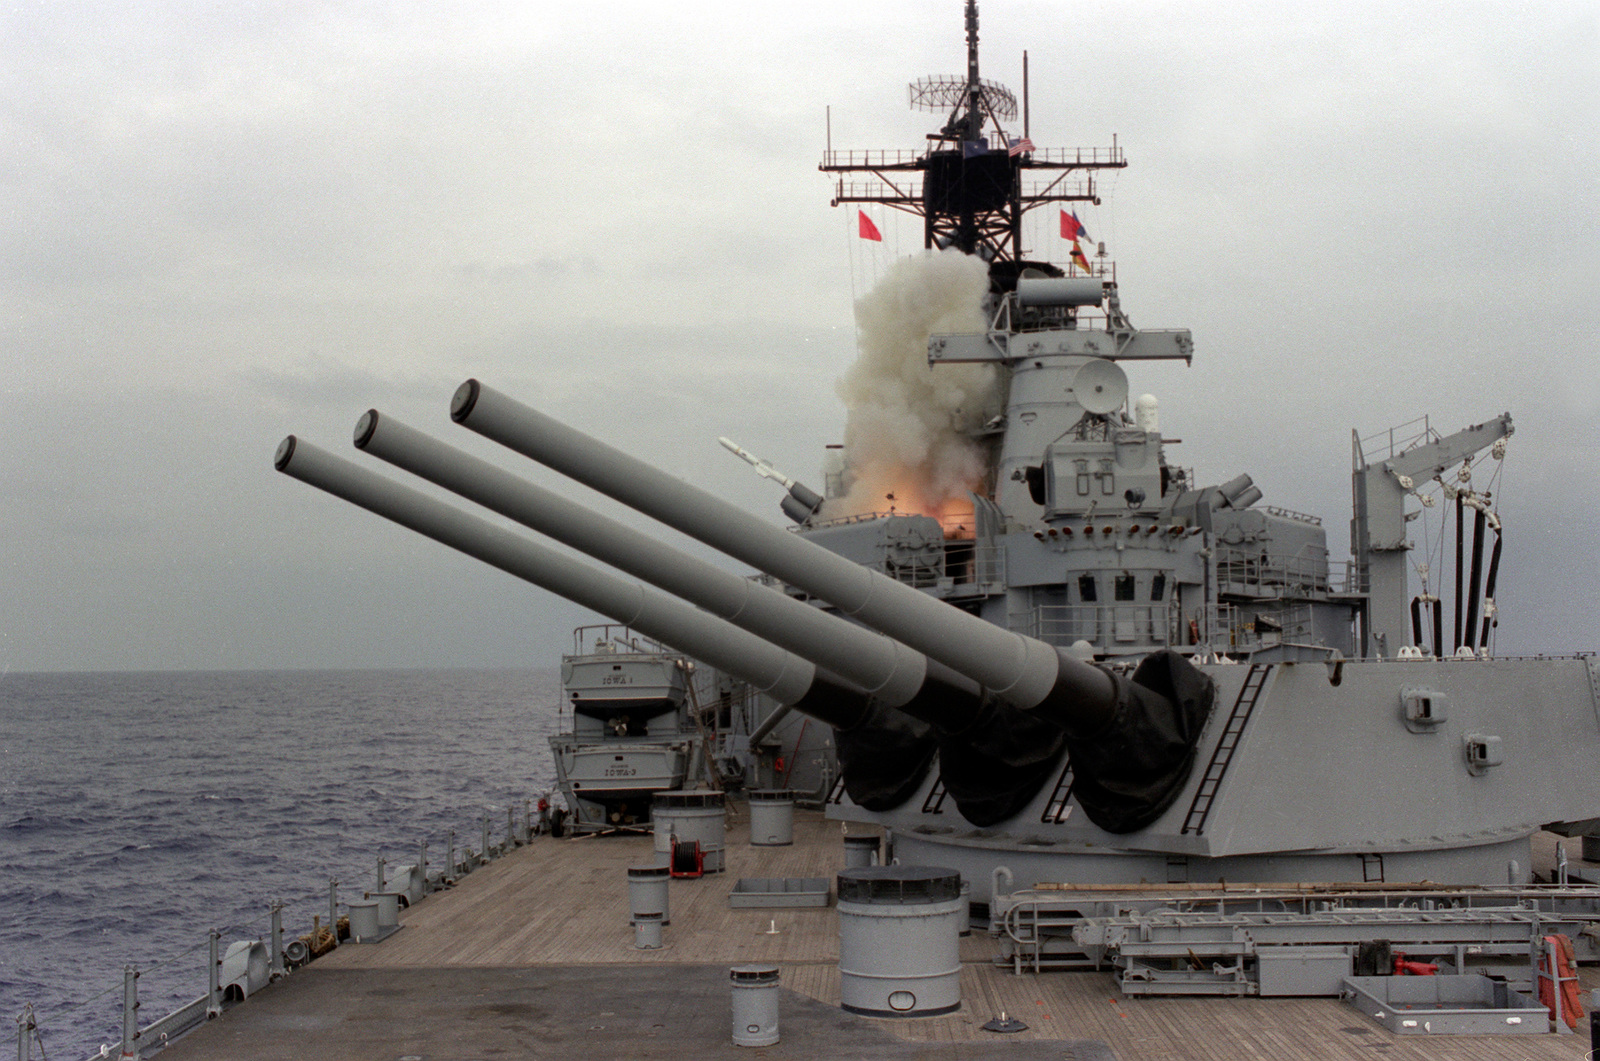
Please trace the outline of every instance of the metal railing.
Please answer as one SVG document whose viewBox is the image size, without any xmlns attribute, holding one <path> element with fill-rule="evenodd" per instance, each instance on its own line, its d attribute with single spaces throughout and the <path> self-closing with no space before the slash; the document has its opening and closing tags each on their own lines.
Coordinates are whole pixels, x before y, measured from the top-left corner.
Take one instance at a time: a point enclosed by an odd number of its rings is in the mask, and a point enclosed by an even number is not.
<svg viewBox="0 0 1600 1061">
<path fill-rule="evenodd" d="M 1007 551 L 1003 547 L 990 543 L 977 543 L 974 552 L 974 583 L 1008 585 Z"/>
<path fill-rule="evenodd" d="M 1035 161 L 1059 165 L 1069 164 L 1078 165 L 1101 165 L 1126 166 L 1125 152 L 1118 146 L 1107 147 L 1047 148 L 1037 149 L 1030 154 Z"/>
<path fill-rule="evenodd" d="M 886 201 L 921 204 L 921 175 L 907 174 L 902 177 L 898 174 L 892 184 L 886 178 L 864 181 L 838 181 L 834 189 L 835 202 L 856 201 L 879 202 Z"/>
<path fill-rule="evenodd" d="M 1355 560 L 1332 561 L 1319 557 L 1302 557 L 1268 553 L 1252 556 L 1233 554 L 1225 555 L 1217 561 L 1216 574 L 1220 592 L 1239 592 L 1229 587 L 1254 587 L 1263 591 L 1281 595 L 1286 591 L 1292 595 L 1345 595 L 1362 593 L 1366 589 Z"/>
<path fill-rule="evenodd" d="M 821 165 L 825 169 L 852 168 L 867 168 L 914 165 L 928 155 L 926 151 L 907 149 L 867 149 L 863 150 L 833 150 L 824 152 Z M 1105 147 L 1037 148 L 1028 153 L 1034 162 L 1055 166 L 1126 166 L 1125 152 L 1118 146 Z"/>
<path fill-rule="evenodd" d="M 1321 526 L 1323 522 L 1320 516 L 1312 515 L 1281 507 L 1269 505 L 1265 507 L 1265 511 L 1272 515 L 1279 517 L 1306 523 L 1315 526 Z"/>
<path fill-rule="evenodd" d="M 681 656 L 682 654 L 622 624 L 606 623 L 578 626 L 573 633 L 574 657 L 601 654 L 607 651 L 629 651 L 643 654 Z"/>
<path fill-rule="evenodd" d="M 282 913 L 289 904 L 278 898 L 270 904 L 265 918 L 224 930 L 211 928 L 202 940 L 157 962 L 124 965 L 121 978 L 66 1009 L 40 1016 L 29 1003 L 16 1020 L 16 1057 L 21 1061 L 41 1059 L 59 1056 L 60 1047 L 46 1045 L 46 1033 L 67 1033 L 71 1025 L 98 1018 L 89 1009 L 120 989 L 120 1036 L 116 1045 L 103 1045 L 95 1057 L 134 1061 L 153 1055 L 182 1035 L 267 984 L 292 974 L 291 970 L 335 949 L 347 935 L 338 916 L 338 877 L 331 877 L 325 889 L 294 898 L 294 905 L 327 900 L 322 912 L 313 917 L 310 933 L 285 942 Z M 507 805 L 504 837 L 497 842 L 489 815 L 480 816 L 480 848 L 457 847 L 455 829 L 447 832 L 447 856 L 443 863 L 429 861 L 427 840 L 417 842 L 415 865 L 391 867 L 379 856 L 374 888 L 361 894 L 406 892 L 408 906 L 482 865 L 528 843 L 547 826 L 542 811 L 536 818 L 532 799 L 524 799 L 520 824 L 513 807 Z M 138 1022 L 140 977 L 189 958 L 203 947 L 209 951 L 203 960 L 206 992 L 140 1029 Z M 222 938 L 255 930 L 259 935 L 244 935 L 225 948 Z M 265 965 L 249 959 L 265 949 Z"/>
<path fill-rule="evenodd" d="M 1021 194 L 1024 201 L 1048 196 L 1047 201 L 1068 197 L 1076 199 L 1088 199 L 1094 196 L 1094 182 L 1089 176 L 1080 179 L 1066 180 L 1030 180 L 1022 182 Z"/>
<path fill-rule="evenodd" d="M 1141 604 L 1129 602 L 1107 602 L 1091 604 L 1035 606 L 1025 617 L 1023 633 L 1061 648 L 1080 640 L 1102 647 L 1145 646 L 1163 646 L 1179 643 L 1177 609 L 1173 603 Z"/>
<path fill-rule="evenodd" d="M 943 552 L 936 557 L 886 557 L 877 563 L 863 565 L 913 588 L 930 589 L 946 584 L 950 586 L 1002 584 L 1006 578 L 1006 554 L 1002 547 L 969 539 L 946 540 Z"/>
<path fill-rule="evenodd" d="M 789 525 L 785 529 L 792 533 L 798 533 L 805 529 L 846 525 L 895 518 L 901 519 L 924 516 L 923 513 L 892 509 L 862 512 L 813 521 L 803 527 L 799 525 Z M 971 516 L 961 516 L 951 522 L 949 527 L 945 526 L 945 522 L 941 522 L 941 528 L 948 532 L 955 524 L 963 521 L 970 522 Z M 928 517 L 938 521 L 938 517 Z"/>
<path fill-rule="evenodd" d="M 1266 592 L 1279 593 L 1287 592 L 1295 595 L 1324 594 L 1330 593 L 1329 564 L 1326 557 L 1306 557 L 1267 553 L 1247 555 L 1223 548 L 1215 566 L 1220 592 L 1229 592 L 1229 587 L 1252 587 Z"/>
<path fill-rule="evenodd" d="M 887 201 L 922 204 L 922 178 L 920 171 L 895 170 L 892 174 L 878 175 L 876 179 L 854 180 L 840 180 L 835 182 L 833 198 L 837 201 Z M 1069 180 L 1028 180 L 1021 183 L 1022 200 L 1080 200 L 1092 198 L 1095 192 L 1092 178 L 1085 178 Z"/>
<path fill-rule="evenodd" d="M 825 151 L 821 165 L 825 168 L 865 168 L 913 165 L 922 158 L 924 153 L 916 150 L 901 149 L 871 150 L 859 150 Z"/>
<path fill-rule="evenodd" d="M 944 580 L 954 585 L 1003 583 L 1006 577 L 1006 553 L 1003 547 L 970 536 L 977 517 L 969 510 L 941 518 L 934 516 L 944 535 L 942 542 L 930 540 L 896 552 L 892 543 L 889 554 L 876 562 L 862 565 L 915 588 L 935 588 Z M 873 511 L 818 521 L 809 525 L 809 529 L 839 526 L 922 515 L 918 513 L 890 511 Z M 760 581 L 772 586 L 780 585 L 778 580 L 763 576 Z M 791 526 L 788 531 L 799 532 L 801 527 Z"/>
<path fill-rule="evenodd" d="M 1223 651 L 1251 651 L 1287 642 L 1306 642 L 1314 637 L 1313 608 L 1309 603 L 1268 612 L 1255 609 L 1249 611 L 1230 605 L 1216 605 L 1210 628 L 1213 632 L 1212 646 Z"/>
<path fill-rule="evenodd" d="M 921 560 L 910 556 L 903 559 L 885 558 L 876 564 L 868 566 L 897 581 L 914 588 L 934 588 L 946 577 L 942 554 L 938 559 Z"/>
<path fill-rule="evenodd" d="M 1380 432 L 1357 439 L 1358 453 L 1363 464 L 1372 464 L 1373 460 L 1391 458 L 1416 446 L 1437 440 L 1440 436 L 1431 427 L 1428 415 L 1420 417 Z M 1372 447 L 1386 447 L 1387 452 L 1380 455 L 1380 450 Z"/>
<path fill-rule="evenodd" d="M 1354 559 L 1350 559 L 1334 565 L 1330 573 L 1330 591 L 1337 594 L 1353 595 L 1367 592 L 1369 587 L 1366 579 L 1362 577 L 1361 569 Z"/>
</svg>

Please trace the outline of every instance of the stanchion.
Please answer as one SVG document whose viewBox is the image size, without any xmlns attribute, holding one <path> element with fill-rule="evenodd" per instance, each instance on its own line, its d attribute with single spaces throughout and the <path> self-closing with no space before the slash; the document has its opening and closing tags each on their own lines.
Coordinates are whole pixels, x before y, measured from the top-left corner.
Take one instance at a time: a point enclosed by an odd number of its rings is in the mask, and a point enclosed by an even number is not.
<svg viewBox="0 0 1600 1061">
<path fill-rule="evenodd" d="M 137 980 L 139 975 L 136 965 L 130 964 L 124 967 L 123 1018 L 123 1031 L 121 1051 L 119 1055 L 121 1061 L 140 1061 L 140 1053 L 138 1044 L 137 1013 L 139 1004 L 137 1000 Z"/>
<path fill-rule="evenodd" d="M 222 1014 L 222 997 L 220 977 L 221 968 L 220 933 L 215 928 L 209 932 L 209 962 L 207 1007 L 206 1011 L 207 1019 L 214 1019 Z"/>
<path fill-rule="evenodd" d="M 24 1006 L 22 1013 L 17 1019 L 18 1028 L 17 1041 L 17 1053 L 18 1061 L 31 1061 L 31 1052 L 32 1036 L 37 1026 L 33 1016 L 32 1004 L 27 1002 Z"/>
<path fill-rule="evenodd" d="M 283 937 L 282 914 L 285 905 L 280 898 L 270 904 L 270 948 L 269 980 L 275 981 L 286 976 L 283 953 Z"/>
</svg>

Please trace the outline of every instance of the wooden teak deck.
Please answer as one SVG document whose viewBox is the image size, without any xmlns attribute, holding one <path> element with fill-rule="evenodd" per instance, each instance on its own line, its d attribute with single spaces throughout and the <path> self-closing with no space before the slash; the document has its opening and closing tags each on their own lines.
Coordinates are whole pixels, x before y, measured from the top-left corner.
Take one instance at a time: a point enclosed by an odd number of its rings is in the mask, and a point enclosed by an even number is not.
<svg viewBox="0 0 1600 1061">
<path fill-rule="evenodd" d="M 522 1057 L 645 1058 L 687 1057 L 996 1059 L 1049 1058 L 1094 1061 L 1172 1061 L 1203 1058 L 1428 1061 L 1580 1058 L 1589 1052 L 1586 1020 L 1578 1034 L 1464 1037 L 1395 1036 L 1335 999 L 1122 998 L 1111 974 L 1076 972 L 1017 975 L 992 963 L 997 943 L 979 928 L 961 943 L 961 1010 L 948 1016 L 899 1020 L 859 1018 L 839 1009 L 838 922 L 834 908 L 743 910 L 729 908 L 728 893 L 740 877 L 833 877 L 843 862 L 840 824 L 798 811 L 792 847 L 751 847 L 742 814 L 728 824 L 726 872 L 670 884 L 670 918 L 661 950 L 636 950 L 629 920 L 626 867 L 651 861 L 650 837 L 539 838 L 402 913 L 403 930 L 377 945 L 347 945 L 263 991 L 167 1049 L 173 1061 L 220 1058 L 447 1059 Z M 780 1044 L 747 1050 L 731 1045 L 729 966 L 747 962 L 775 962 L 781 969 Z M 1027 1031 L 1003 1036 L 980 1028 L 1003 1011 L 1029 1024 Z M 1591 970 L 1583 971 L 1585 988 L 1600 982 Z"/>
</svg>

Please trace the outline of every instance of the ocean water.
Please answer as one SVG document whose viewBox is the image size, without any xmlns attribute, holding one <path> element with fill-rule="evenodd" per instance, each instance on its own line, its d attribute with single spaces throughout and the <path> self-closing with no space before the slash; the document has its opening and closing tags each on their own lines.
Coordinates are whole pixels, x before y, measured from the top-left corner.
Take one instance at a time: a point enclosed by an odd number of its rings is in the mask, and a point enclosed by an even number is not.
<svg viewBox="0 0 1600 1061">
<path fill-rule="evenodd" d="M 341 903 L 374 886 L 377 858 L 410 864 L 424 838 L 434 865 L 444 862 L 447 832 L 455 830 L 457 847 L 478 848 L 485 814 L 495 843 L 504 837 L 507 806 L 517 812 L 554 785 L 547 738 L 558 727 L 559 676 L 555 670 L 28 674 L 0 675 L 0 1053 L 15 1057 L 16 1017 L 31 1003 L 46 1057 L 74 1061 L 120 1040 L 122 968 L 138 964 L 142 1026 L 206 991 L 207 932 L 220 928 L 223 941 L 266 937 L 270 901 L 283 899 L 286 938 L 309 931 L 313 914 L 326 915 L 329 877 L 340 880 Z"/>
</svg>

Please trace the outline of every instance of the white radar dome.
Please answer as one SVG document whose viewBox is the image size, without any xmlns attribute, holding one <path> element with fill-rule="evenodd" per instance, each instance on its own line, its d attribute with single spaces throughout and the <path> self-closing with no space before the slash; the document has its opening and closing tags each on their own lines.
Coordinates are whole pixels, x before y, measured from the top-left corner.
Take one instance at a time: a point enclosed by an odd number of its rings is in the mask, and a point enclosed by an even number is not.
<svg viewBox="0 0 1600 1061">
<path fill-rule="evenodd" d="M 1159 428 L 1159 400 L 1153 395 L 1147 393 L 1136 399 L 1134 406 L 1134 417 L 1137 427 L 1141 430 L 1147 432 L 1157 432 Z"/>
</svg>

